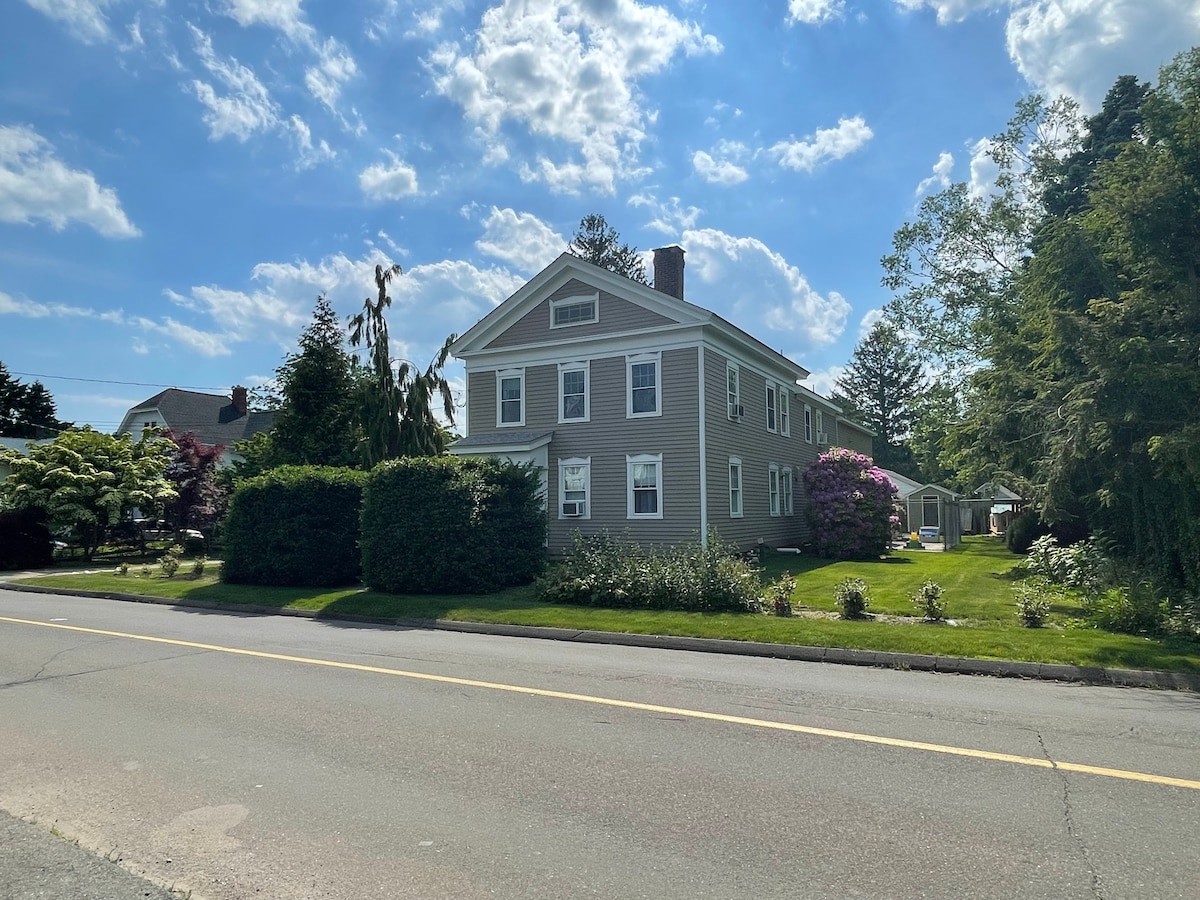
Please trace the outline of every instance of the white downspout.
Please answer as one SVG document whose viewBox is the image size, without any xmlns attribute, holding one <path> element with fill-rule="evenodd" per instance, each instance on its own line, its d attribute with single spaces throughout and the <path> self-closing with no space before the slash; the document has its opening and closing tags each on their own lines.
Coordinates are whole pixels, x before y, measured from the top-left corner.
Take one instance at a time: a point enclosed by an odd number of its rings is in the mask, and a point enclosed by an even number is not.
<svg viewBox="0 0 1200 900">
<path fill-rule="evenodd" d="M 697 349 L 698 375 L 698 389 L 697 393 L 699 406 L 698 419 L 700 529 L 701 546 L 706 548 L 708 535 L 706 451 L 706 433 L 705 424 L 706 414 L 705 391 L 705 361 L 703 344 L 698 344 Z"/>
</svg>

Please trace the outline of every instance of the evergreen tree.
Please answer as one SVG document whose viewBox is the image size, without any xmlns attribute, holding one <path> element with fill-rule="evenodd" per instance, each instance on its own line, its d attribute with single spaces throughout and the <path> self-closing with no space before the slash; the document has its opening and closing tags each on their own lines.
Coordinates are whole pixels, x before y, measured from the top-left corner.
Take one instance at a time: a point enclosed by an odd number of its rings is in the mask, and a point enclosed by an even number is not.
<svg viewBox="0 0 1200 900">
<path fill-rule="evenodd" d="M 644 263 L 636 248 L 620 242 L 620 235 L 615 229 L 608 225 L 604 217 L 598 214 L 590 214 L 583 218 L 568 247 L 570 253 L 587 261 L 643 284 L 647 283 Z"/>
<path fill-rule="evenodd" d="M 289 356 L 276 372 L 281 404 L 276 414 L 271 438 L 273 464 L 346 466 L 355 464 L 358 433 L 356 418 L 356 377 L 354 360 L 344 347 L 345 336 L 338 318 L 325 296 L 317 299 L 312 321 L 298 337 L 299 352 Z"/>
<path fill-rule="evenodd" d="M 904 443 L 915 421 L 915 404 L 926 383 L 918 353 L 904 340 L 898 329 L 882 318 L 875 323 L 868 335 L 856 345 L 850 362 L 835 383 L 834 400 L 855 418 L 875 432 L 874 457 L 878 466 L 895 469 L 908 476 L 915 469 L 911 452 Z"/>
<path fill-rule="evenodd" d="M 0 362 L 0 437 L 11 437 L 29 439 L 52 438 L 73 426 L 69 423 L 58 420 L 56 406 L 52 396 L 39 380 L 27 385 L 12 377 L 3 362 Z"/>
</svg>

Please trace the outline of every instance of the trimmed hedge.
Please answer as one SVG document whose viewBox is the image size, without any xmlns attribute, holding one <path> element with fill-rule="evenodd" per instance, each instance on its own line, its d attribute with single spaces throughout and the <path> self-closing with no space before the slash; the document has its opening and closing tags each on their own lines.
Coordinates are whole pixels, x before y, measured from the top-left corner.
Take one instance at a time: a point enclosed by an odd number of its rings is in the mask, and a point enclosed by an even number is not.
<svg viewBox="0 0 1200 900">
<path fill-rule="evenodd" d="M 362 570 L 364 582 L 373 589 L 394 593 L 483 593 L 535 580 L 544 566 L 547 519 L 540 495 L 537 469 L 481 458 L 427 457 L 398 459 L 382 463 L 369 473 L 364 491 L 361 524 Z"/>
<path fill-rule="evenodd" d="M 284 466 L 240 483 L 231 498 L 229 512 L 222 526 L 223 544 L 222 580 L 229 583 L 299 586 L 338 586 L 356 582 L 360 572 L 359 519 L 366 473 L 354 469 L 310 466 Z"/>
<path fill-rule="evenodd" d="M 0 511 L 0 570 L 39 568 L 51 565 L 53 558 L 53 548 L 44 510 L 37 508 L 27 508 L 18 510 Z"/>
</svg>

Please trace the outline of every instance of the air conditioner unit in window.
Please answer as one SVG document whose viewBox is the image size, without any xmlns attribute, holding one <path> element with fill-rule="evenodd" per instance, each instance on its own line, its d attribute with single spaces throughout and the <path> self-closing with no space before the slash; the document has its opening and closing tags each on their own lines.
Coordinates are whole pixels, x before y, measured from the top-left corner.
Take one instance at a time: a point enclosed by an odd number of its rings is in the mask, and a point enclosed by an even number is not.
<svg viewBox="0 0 1200 900">
<path fill-rule="evenodd" d="M 828 434 L 824 432 L 817 432 L 816 435 L 817 445 L 824 445 L 828 444 Z"/>
<path fill-rule="evenodd" d="M 730 414 L 732 418 L 740 418 L 744 417 L 744 407 L 739 404 L 730 406 Z"/>
<path fill-rule="evenodd" d="M 584 513 L 585 503 L 582 501 L 572 501 L 562 503 L 562 515 L 565 517 L 581 517 Z"/>
</svg>

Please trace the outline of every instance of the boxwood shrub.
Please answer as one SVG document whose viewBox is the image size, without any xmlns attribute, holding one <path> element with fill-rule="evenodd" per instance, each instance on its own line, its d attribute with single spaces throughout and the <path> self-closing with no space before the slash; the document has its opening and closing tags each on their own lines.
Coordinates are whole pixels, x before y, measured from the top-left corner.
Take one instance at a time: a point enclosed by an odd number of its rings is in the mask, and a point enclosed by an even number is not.
<svg viewBox="0 0 1200 900">
<path fill-rule="evenodd" d="M 222 528 L 224 546 L 221 579 L 226 582 L 267 585 L 318 586 L 338 586 L 356 582 L 360 571 L 359 522 L 365 473 L 353 469 L 306 466 L 284 466 L 240 483 L 231 498 L 229 511 Z"/>
<path fill-rule="evenodd" d="M 364 492 L 362 515 L 362 569 L 364 582 L 373 589 L 394 593 L 483 593 L 534 580 L 544 566 L 547 519 L 539 494 L 539 479 L 536 469 L 488 459 L 440 457 L 397 459 L 380 464 L 369 475 Z"/>
</svg>

